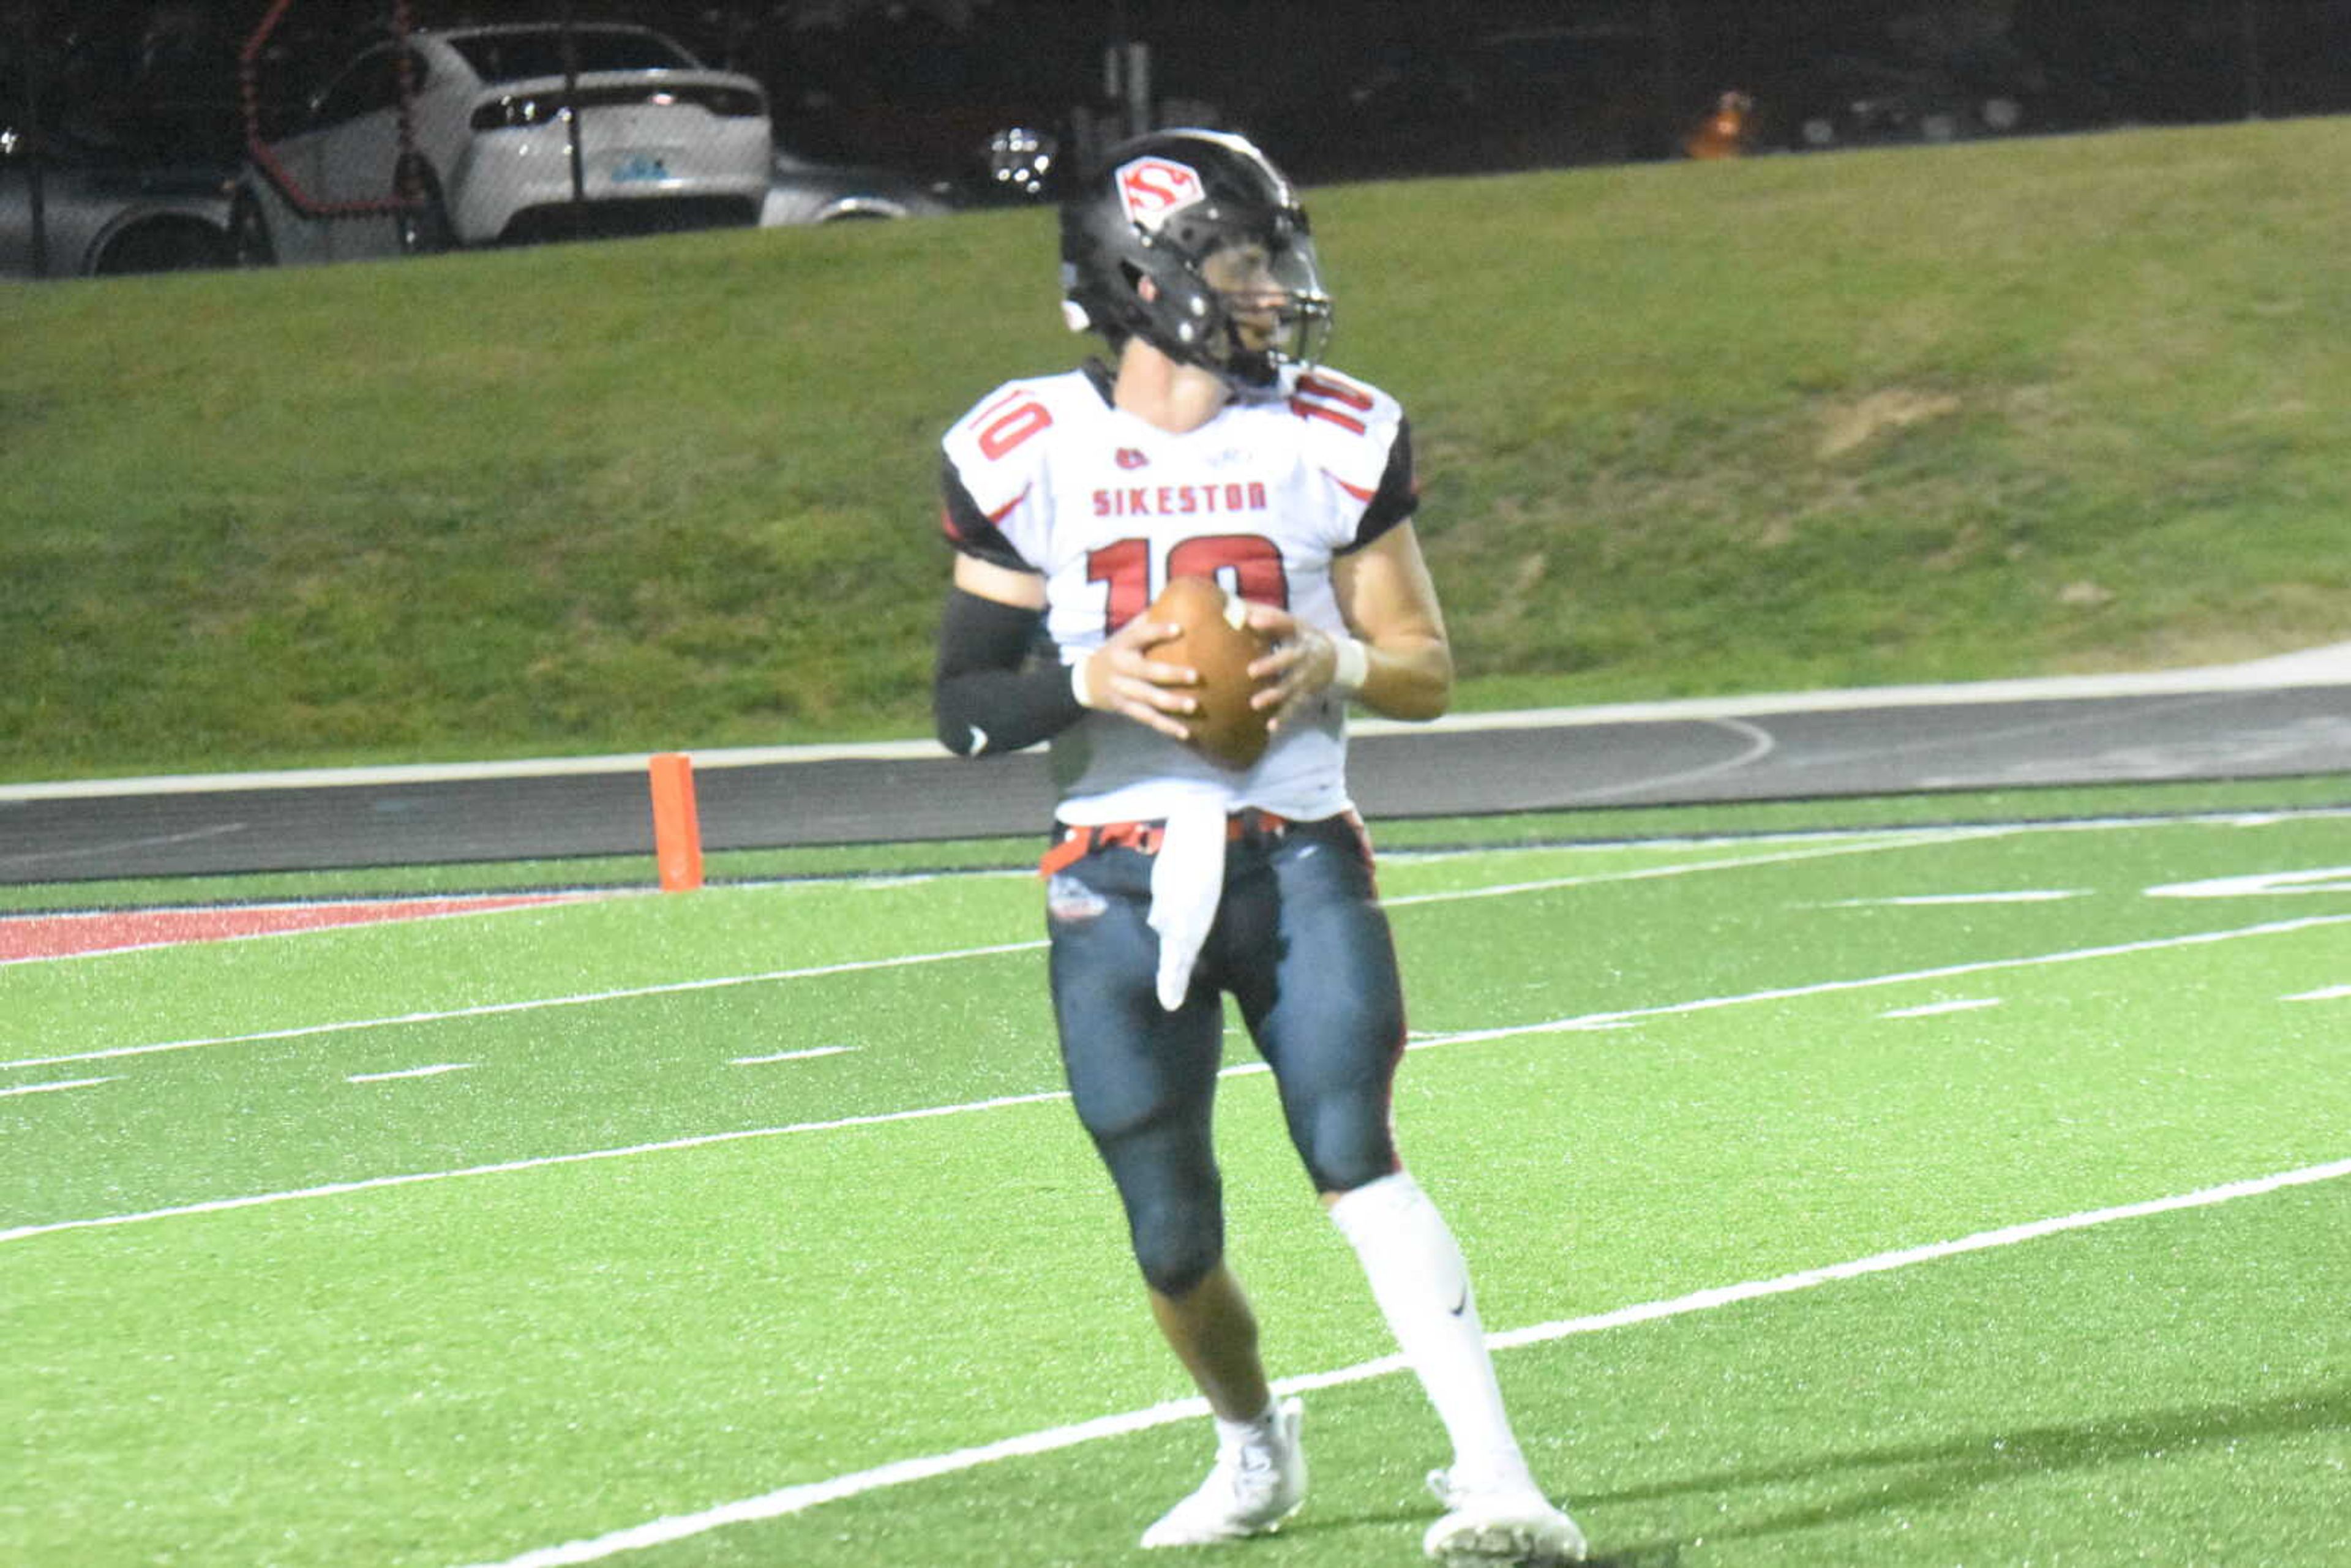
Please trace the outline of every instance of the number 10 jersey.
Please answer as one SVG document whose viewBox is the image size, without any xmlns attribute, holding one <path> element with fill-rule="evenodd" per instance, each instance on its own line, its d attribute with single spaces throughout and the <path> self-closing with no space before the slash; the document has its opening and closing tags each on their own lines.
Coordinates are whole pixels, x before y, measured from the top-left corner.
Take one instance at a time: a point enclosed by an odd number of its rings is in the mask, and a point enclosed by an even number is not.
<svg viewBox="0 0 2351 1568">
<path fill-rule="evenodd" d="M 998 565 L 1042 576 L 1047 598 L 1045 632 L 1072 663 L 1146 609 L 1172 577 L 1210 576 L 1239 597 L 1276 606 L 1337 636 L 1347 633 L 1332 591 L 1331 564 L 1411 517 L 1416 499 L 1407 422 L 1394 398 L 1328 370 L 1290 367 L 1263 393 L 1235 398 L 1198 429 L 1172 434 L 1113 405 L 1107 371 L 1098 364 L 1056 376 L 1010 382 L 991 392 L 946 434 L 943 525 L 955 548 Z M 1061 821 L 1077 825 L 1166 818 L 1184 801 L 1213 798 L 1229 811 L 1250 806 L 1303 821 L 1347 810 L 1343 701 L 1329 694 L 1297 715 L 1250 769 L 1228 770 L 1152 729 L 1116 715 L 1091 712 L 1051 742 Z"/>
</svg>

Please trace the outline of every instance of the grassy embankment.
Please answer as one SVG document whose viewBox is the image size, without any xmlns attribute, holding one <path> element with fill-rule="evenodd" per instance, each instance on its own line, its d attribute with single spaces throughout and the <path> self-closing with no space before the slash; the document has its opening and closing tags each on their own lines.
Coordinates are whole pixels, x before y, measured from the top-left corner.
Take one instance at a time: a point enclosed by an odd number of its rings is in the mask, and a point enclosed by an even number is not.
<svg viewBox="0 0 2351 1568">
<path fill-rule="evenodd" d="M 2206 664 L 2351 637 L 2351 472 L 2339 453 L 2351 406 L 2351 272 L 2340 239 L 2349 120 L 1706 165 L 1662 165 L 1318 191 L 1317 225 L 1342 307 L 1334 363 L 1398 392 L 1414 412 L 1425 482 L 1424 539 L 1447 600 L 1470 707 Z M 1074 361 L 1053 308 L 1050 217 L 1041 211 L 821 232 L 756 232 L 333 269 L 1 288 L 0 778 L 26 779 L 152 771 L 711 747 L 925 734 L 930 631 L 946 562 L 932 523 L 937 432 L 997 380 Z"/>
</svg>

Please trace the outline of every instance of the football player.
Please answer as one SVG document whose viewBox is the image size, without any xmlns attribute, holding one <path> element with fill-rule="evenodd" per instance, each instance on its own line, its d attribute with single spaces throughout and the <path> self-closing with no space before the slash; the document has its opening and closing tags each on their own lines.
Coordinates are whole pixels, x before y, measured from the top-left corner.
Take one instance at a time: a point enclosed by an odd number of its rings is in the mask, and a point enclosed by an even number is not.
<svg viewBox="0 0 2351 1568">
<path fill-rule="evenodd" d="M 1395 950 L 1345 779 L 1345 706 L 1423 720 L 1447 707 L 1453 670 L 1440 609 L 1412 526 L 1416 495 L 1406 419 L 1389 395 L 1319 363 L 1332 313 L 1304 210 L 1285 177 L 1246 139 L 1176 129 L 1116 146 L 1061 208 L 1062 287 L 1070 326 L 1104 338 L 1112 361 L 990 391 L 945 436 L 944 527 L 956 552 L 934 684 L 939 736 L 951 751 L 980 758 L 1050 740 L 1061 796 L 1044 862 L 1052 998 L 1072 1103 L 1117 1187 L 1156 1323 L 1213 1410 L 1218 1448 L 1208 1479 L 1144 1531 L 1144 1547 L 1210 1544 L 1270 1531 L 1301 1505 L 1305 1489 L 1299 1401 L 1272 1396 L 1249 1304 L 1224 1260 L 1223 1207 L 1210 1126 L 1228 993 L 1276 1079 L 1289 1135 L 1452 1440 L 1453 1464 L 1430 1477 L 1444 1509 L 1423 1544 L 1440 1562 L 1551 1563 L 1581 1560 L 1583 1538 L 1532 1477 L 1504 1409 L 1458 1245 L 1395 1151 L 1389 1095 L 1405 1037 Z M 1220 580 L 1272 647 L 1250 667 L 1272 737 L 1259 761 L 1235 771 L 1186 746 L 1195 673 L 1154 656 L 1180 628 L 1144 615 L 1166 580 L 1190 574 Z"/>
</svg>

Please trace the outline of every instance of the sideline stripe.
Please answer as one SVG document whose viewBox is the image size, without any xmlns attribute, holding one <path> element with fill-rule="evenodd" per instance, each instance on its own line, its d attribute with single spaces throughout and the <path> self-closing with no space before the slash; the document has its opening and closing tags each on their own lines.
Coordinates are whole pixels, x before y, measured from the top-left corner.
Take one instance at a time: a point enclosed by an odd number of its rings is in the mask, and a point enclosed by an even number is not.
<svg viewBox="0 0 2351 1568">
<path fill-rule="evenodd" d="M 1067 1091 L 1049 1091 L 961 1103 L 664 1140 L 621 1147 L 532 1157 L 458 1169 L 356 1179 L 308 1188 L 218 1199 L 141 1212 L 29 1225 L 0 1231 L 0 1245 L 54 1232 L 116 1226 L 426 1183 L 707 1146 L 742 1141 L 911 1121 L 1067 1100 Z M 2091 948 L 1870 977 L 1497 1028 L 1438 1034 L 1409 1043 L 1409 1051 L 1541 1034 L 1605 1030 L 1628 1021 L 1712 1010 L 1756 1002 L 1779 1001 L 1985 972 L 2214 944 L 2246 937 L 2285 934 L 2351 922 L 2351 915 L 2314 917 Z M 1223 1078 L 1270 1072 L 1261 1061 L 1221 1069 Z"/>
<path fill-rule="evenodd" d="M 478 1568 L 564 1568 L 677 1541 L 730 1525 L 786 1517 L 829 1502 L 1010 1459 L 1036 1456 L 1205 1416 L 1206 1402 L 1191 1398 L 839 1476 L 526 1553 Z M 2164 1197 L 2010 1226 L 1953 1239 L 1874 1254 L 1848 1261 L 1488 1335 L 1491 1349 L 1512 1349 L 1677 1317 L 2128 1219 L 2201 1207 L 2351 1176 L 2351 1160 L 2342 1160 Z M 1392 1355 L 1334 1370 L 1276 1382 L 1277 1393 L 1301 1393 L 1367 1381 L 1407 1369 L 1403 1356 Z"/>
<path fill-rule="evenodd" d="M 521 910 L 636 894 L 639 889 L 547 893 L 490 894 L 172 907 L 67 913 L 37 912 L 0 914 L 0 965 L 43 963 L 114 956 L 161 947 L 307 934 L 378 924 L 402 923 Z"/>
<path fill-rule="evenodd" d="M 47 1066 L 237 1044 L 263 1042 L 405 1025 L 415 1025 L 642 998 L 1041 950 L 1046 941 L 1029 941 L 596 992 L 310 1025 L 247 1034 L 202 1038 L 0 1061 L 0 1070 Z M 1593 884 L 1656 879 L 1707 872 L 1996 837 L 2029 831 L 2025 827 L 1995 826 L 1873 834 L 1861 842 L 1813 845 L 1764 855 L 1732 857 L 1625 872 L 1594 873 L 1385 899 L 1383 905 L 1393 908 L 1558 890 Z"/>
</svg>

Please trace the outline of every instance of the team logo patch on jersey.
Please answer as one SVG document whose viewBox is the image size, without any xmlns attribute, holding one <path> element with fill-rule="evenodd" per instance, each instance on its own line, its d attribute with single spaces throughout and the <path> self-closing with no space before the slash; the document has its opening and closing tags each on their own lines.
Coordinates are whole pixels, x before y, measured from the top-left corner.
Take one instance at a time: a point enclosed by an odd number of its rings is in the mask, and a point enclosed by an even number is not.
<svg viewBox="0 0 2351 1568">
<path fill-rule="evenodd" d="M 1198 172 L 1189 166 L 1163 157 L 1152 156 L 1132 161 L 1119 167 L 1115 181 L 1126 218 L 1149 233 L 1155 233 L 1170 216 L 1205 199 L 1205 191 Z"/>
<path fill-rule="evenodd" d="M 1049 915 L 1054 921 L 1075 922 L 1096 918 L 1107 911 L 1108 904 L 1104 898 L 1082 882 L 1066 873 L 1052 875 L 1048 883 L 1047 901 Z"/>
<path fill-rule="evenodd" d="M 1115 458 L 1116 465 L 1123 469 L 1138 469 L 1147 465 L 1148 457 L 1143 451 L 1131 447 L 1123 447 L 1116 450 Z"/>
</svg>

